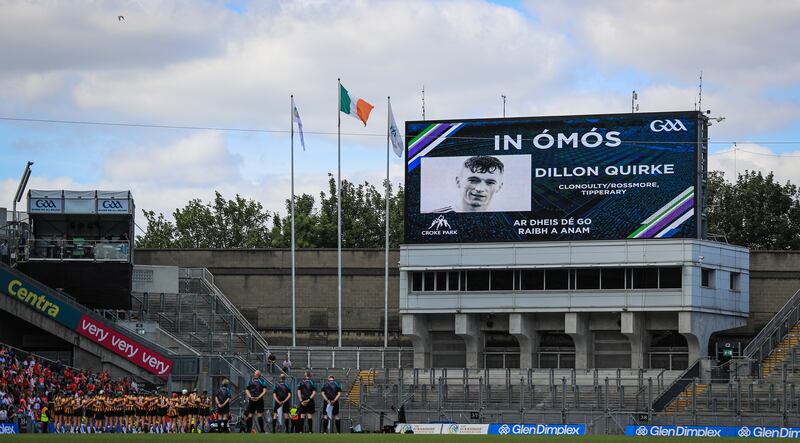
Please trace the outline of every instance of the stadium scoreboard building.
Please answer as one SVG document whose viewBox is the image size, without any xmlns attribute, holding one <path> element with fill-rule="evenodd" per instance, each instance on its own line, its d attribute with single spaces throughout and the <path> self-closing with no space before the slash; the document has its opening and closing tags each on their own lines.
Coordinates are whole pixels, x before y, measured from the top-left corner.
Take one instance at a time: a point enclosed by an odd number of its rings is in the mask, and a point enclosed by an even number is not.
<svg viewBox="0 0 800 443">
<path fill-rule="evenodd" d="M 401 247 L 400 306 L 402 332 L 412 339 L 417 367 L 616 367 L 628 365 L 633 368 L 660 367 L 677 370 L 706 354 L 712 333 L 744 325 L 749 309 L 748 282 L 749 252 L 744 248 L 705 240 L 703 206 L 707 168 L 707 118 L 698 111 L 464 120 L 412 121 L 406 123 L 406 183 L 405 244 Z"/>
</svg>

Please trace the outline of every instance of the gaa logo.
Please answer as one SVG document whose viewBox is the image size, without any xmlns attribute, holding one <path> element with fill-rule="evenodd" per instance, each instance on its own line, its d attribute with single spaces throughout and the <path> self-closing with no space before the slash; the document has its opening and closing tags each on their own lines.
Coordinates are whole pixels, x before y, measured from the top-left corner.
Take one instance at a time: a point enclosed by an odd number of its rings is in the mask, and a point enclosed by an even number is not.
<svg viewBox="0 0 800 443">
<path fill-rule="evenodd" d="M 509 426 L 507 424 L 504 424 L 498 429 L 498 433 L 501 435 L 505 435 L 509 434 L 511 430 Z"/>
<path fill-rule="evenodd" d="M 121 202 L 112 200 L 103 201 L 102 206 L 105 209 L 123 209 L 123 206 Z"/>
<path fill-rule="evenodd" d="M 455 434 L 459 433 L 460 429 L 460 426 L 457 424 L 452 424 L 449 426 L 448 433 Z"/>
<path fill-rule="evenodd" d="M 646 436 L 648 433 L 647 427 L 641 426 L 636 429 L 636 435 L 639 436 Z"/>
<path fill-rule="evenodd" d="M 656 132 L 688 131 L 684 125 L 679 119 L 671 120 L 655 120 L 650 123 L 650 127 L 651 131 Z"/>
<path fill-rule="evenodd" d="M 739 437 L 749 437 L 751 434 L 751 432 L 749 428 L 747 427 L 743 427 L 739 429 L 738 434 Z"/>
<path fill-rule="evenodd" d="M 46 209 L 56 209 L 57 207 L 54 201 L 52 200 L 46 200 L 38 199 L 40 200 L 36 200 L 35 205 L 37 208 Z"/>
</svg>

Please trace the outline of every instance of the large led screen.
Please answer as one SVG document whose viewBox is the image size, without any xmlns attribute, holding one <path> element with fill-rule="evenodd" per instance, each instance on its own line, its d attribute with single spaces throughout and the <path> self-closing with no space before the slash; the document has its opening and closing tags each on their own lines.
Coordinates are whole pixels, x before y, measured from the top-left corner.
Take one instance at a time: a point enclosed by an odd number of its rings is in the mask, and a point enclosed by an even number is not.
<svg viewBox="0 0 800 443">
<path fill-rule="evenodd" d="M 697 144 L 705 121 L 699 112 L 668 112 L 581 116 L 516 118 L 481 120 L 414 121 L 406 123 L 406 244 L 439 243 L 672 238 L 697 237 Z"/>
</svg>

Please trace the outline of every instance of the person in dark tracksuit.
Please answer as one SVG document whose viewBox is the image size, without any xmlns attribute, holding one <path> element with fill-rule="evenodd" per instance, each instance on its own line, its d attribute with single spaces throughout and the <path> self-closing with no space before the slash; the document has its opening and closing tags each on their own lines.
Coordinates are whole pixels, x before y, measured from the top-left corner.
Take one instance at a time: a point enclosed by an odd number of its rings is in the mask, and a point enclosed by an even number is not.
<svg viewBox="0 0 800 443">
<path fill-rule="evenodd" d="M 283 406 L 282 415 L 284 429 L 286 433 L 290 433 L 290 424 L 289 413 L 291 405 L 290 400 L 292 395 L 291 393 L 291 389 L 286 382 L 286 375 L 281 373 L 279 382 L 275 384 L 272 395 L 274 400 L 273 411 L 272 432 L 276 433 L 276 425 L 280 420 L 278 413 L 279 409 Z"/>
<path fill-rule="evenodd" d="M 334 432 L 330 422 L 331 418 L 334 420 L 336 432 L 341 434 L 341 421 L 339 418 L 339 398 L 340 400 L 342 390 L 340 385 L 335 379 L 333 375 L 329 375 L 327 383 L 322 388 L 322 395 L 325 402 L 323 413 L 324 432 Z M 328 417 L 328 406 L 332 407 L 332 417 Z"/>
<path fill-rule="evenodd" d="M 264 397 L 267 392 L 265 381 L 261 377 L 261 371 L 255 370 L 253 379 L 248 384 L 246 390 L 246 395 L 248 399 L 246 426 L 248 434 L 258 432 L 253 427 L 253 416 L 255 413 L 257 427 L 263 433 L 265 429 L 265 424 L 263 419 L 264 405 Z"/>
<path fill-rule="evenodd" d="M 229 385 L 229 381 L 225 379 L 215 396 L 215 401 L 219 419 L 220 421 L 220 427 L 221 431 L 226 433 L 230 432 L 228 425 L 230 417 L 230 403 L 232 398 L 232 394 Z"/>
<path fill-rule="evenodd" d="M 297 392 L 299 403 L 298 407 L 301 421 L 300 430 L 304 433 L 307 425 L 308 432 L 313 432 L 313 417 L 315 413 L 315 397 L 317 393 L 317 387 L 311 378 L 312 376 L 311 371 L 306 371 L 302 382 L 298 385 Z"/>
</svg>

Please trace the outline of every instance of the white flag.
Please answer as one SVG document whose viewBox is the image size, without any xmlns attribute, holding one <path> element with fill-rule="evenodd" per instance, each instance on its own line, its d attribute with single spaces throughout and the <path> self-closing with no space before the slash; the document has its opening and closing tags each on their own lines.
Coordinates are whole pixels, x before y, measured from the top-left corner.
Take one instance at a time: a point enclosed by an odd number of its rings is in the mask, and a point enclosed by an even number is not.
<svg viewBox="0 0 800 443">
<path fill-rule="evenodd" d="M 300 139 L 303 150 L 305 150 L 303 127 L 299 114 L 298 110 L 292 97 L 292 117 L 293 121 L 297 124 L 299 131 Z"/>
<path fill-rule="evenodd" d="M 275 413 L 278 415 L 278 421 L 279 425 L 283 427 L 284 425 L 284 417 L 283 410 L 284 406 L 282 404 Z"/>
<path fill-rule="evenodd" d="M 331 419 L 333 419 L 333 406 L 332 404 L 328 404 L 326 407 L 326 415 Z"/>
<path fill-rule="evenodd" d="M 395 154 L 402 159 L 404 150 L 404 144 L 403 139 L 397 126 L 390 103 L 389 103 L 388 107 L 389 117 L 389 135 Z"/>
</svg>

